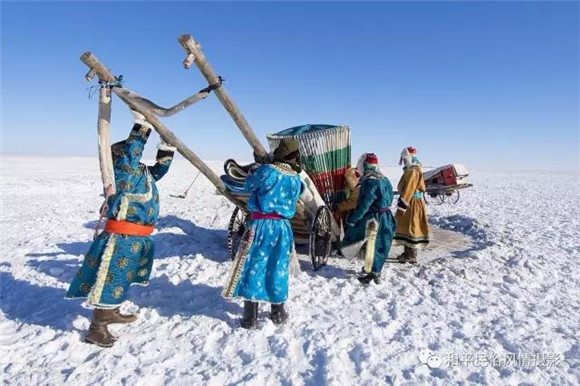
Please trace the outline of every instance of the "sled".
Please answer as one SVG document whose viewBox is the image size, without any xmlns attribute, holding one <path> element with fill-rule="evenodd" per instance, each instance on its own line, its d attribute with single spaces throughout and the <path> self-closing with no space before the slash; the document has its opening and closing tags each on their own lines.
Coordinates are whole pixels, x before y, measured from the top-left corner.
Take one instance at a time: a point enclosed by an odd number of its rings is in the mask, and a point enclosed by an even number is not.
<svg viewBox="0 0 580 386">
<path fill-rule="evenodd" d="M 183 64 L 188 70 L 194 63 L 207 81 L 209 86 L 169 108 L 164 108 L 123 86 L 121 76 L 117 77 L 90 52 L 83 53 L 80 60 L 90 69 L 85 78 L 89 81 L 98 76 L 100 87 L 100 102 L 98 126 L 100 168 L 106 198 L 114 192 L 114 178 L 110 151 L 109 130 L 112 94 L 116 95 L 133 110 L 142 114 L 166 143 L 170 144 L 216 187 L 217 191 L 236 206 L 230 220 L 228 231 L 228 248 L 231 256 L 235 256 L 248 216 L 246 207 L 248 196 L 240 192 L 245 177 L 256 165 L 244 166 L 226 162 L 225 176 L 219 177 L 184 143 L 158 118 L 171 116 L 184 110 L 214 92 L 249 144 L 258 158 L 266 157 L 267 153 L 252 129 L 223 86 L 223 79 L 217 75 L 205 57 L 199 44 L 189 35 L 182 35 L 177 39 L 187 54 Z M 310 195 L 304 195 L 298 203 L 296 217 L 290 220 L 298 243 L 308 243 L 310 256 L 315 270 L 326 264 L 333 240 L 338 240 L 340 231 L 331 208 L 340 199 L 344 181 L 342 168 L 350 167 L 350 128 L 330 125 L 305 125 L 268 136 L 271 147 L 286 135 L 298 139 L 303 157 L 301 161 L 309 163 L 301 177 Z M 331 140 L 334 134 L 339 134 L 341 142 L 338 148 L 333 150 Z M 313 141 L 318 135 L 322 142 Z"/>
<path fill-rule="evenodd" d="M 439 204 L 447 203 L 454 204 L 458 202 L 460 198 L 460 190 L 474 186 L 466 181 L 468 172 L 465 166 L 458 164 L 450 164 L 423 173 L 424 180 L 426 185 L 425 198 L 426 202 L 431 203 Z"/>
</svg>

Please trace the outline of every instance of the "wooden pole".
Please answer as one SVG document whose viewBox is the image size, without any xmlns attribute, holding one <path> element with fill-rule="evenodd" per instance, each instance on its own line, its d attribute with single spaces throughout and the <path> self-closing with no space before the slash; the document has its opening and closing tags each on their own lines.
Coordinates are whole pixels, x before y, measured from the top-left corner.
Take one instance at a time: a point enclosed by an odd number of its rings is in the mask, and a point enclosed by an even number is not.
<svg viewBox="0 0 580 386">
<path fill-rule="evenodd" d="M 127 96 L 137 100 L 154 113 L 159 116 L 165 117 L 169 117 L 189 107 L 198 101 L 206 98 L 209 94 L 209 92 L 199 92 L 191 96 L 171 107 L 167 108 L 162 107 L 132 91 L 125 88 L 119 88 L 119 91 Z M 106 82 L 111 82 L 115 81 L 115 78 L 111 71 L 102 64 L 95 55 L 90 52 L 87 52 L 82 55 L 80 59 L 89 67 L 89 71 L 85 77 L 89 82 L 96 75 L 98 75 L 100 80 Z M 101 75 L 107 77 L 102 79 Z"/>
<path fill-rule="evenodd" d="M 100 169 L 104 192 L 106 198 L 116 193 L 113 164 L 112 159 L 110 139 L 111 100 L 112 100 L 109 89 L 103 86 L 99 91 L 99 99 L 98 122 L 97 128 L 98 130 L 98 144 Z"/>
<path fill-rule="evenodd" d="M 97 75 L 101 81 L 108 82 L 114 82 L 115 78 L 109 69 L 102 65 L 96 56 L 89 51 L 87 51 L 81 55 L 80 59 L 83 63 L 89 67 L 89 71 L 86 77 L 90 81 L 94 75 Z"/>
<path fill-rule="evenodd" d="M 99 104 L 97 128 L 98 134 L 98 140 L 99 162 L 101 176 L 105 197 L 115 194 L 116 190 L 114 175 L 114 171 L 112 165 L 112 158 L 110 142 L 111 97 L 107 88 L 101 88 L 99 91 Z M 113 81 L 114 78 L 108 69 L 101 64 L 96 57 L 89 52 L 85 52 L 80 59 L 89 67 L 89 71 L 85 76 L 86 81 L 91 81 L 94 76 L 98 74 L 99 78 L 104 81 Z"/>
<path fill-rule="evenodd" d="M 244 203 L 232 196 L 227 190 L 222 180 L 184 143 L 168 128 L 145 106 L 127 90 L 122 87 L 114 87 L 110 89 L 132 109 L 142 114 L 145 118 L 156 130 L 166 143 L 176 147 L 177 151 L 202 173 L 216 187 L 218 191 L 236 205 L 245 209 Z M 96 56 L 90 52 L 86 52 L 81 57 L 81 61 L 94 70 L 99 79 L 106 82 L 115 80 L 115 78 L 109 69 L 102 65 Z"/>
<path fill-rule="evenodd" d="M 182 155 L 189 161 L 210 180 L 223 195 L 227 194 L 223 181 L 184 143 L 170 130 L 148 109 L 139 102 L 128 97 L 114 88 L 113 87 L 113 92 L 131 108 L 131 109 L 140 113 L 144 116 L 146 121 L 152 125 L 166 143 L 176 147 L 178 152 Z"/>
<path fill-rule="evenodd" d="M 264 156 L 268 154 L 241 112 L 234 103 L 223 85 L 213 91 L 216 95 L 224 107 L 228 112 L 256 154 L 260 156 Z M 187 56 L 183 63 L 185 68 L 190 68 L 193 62 L 197 66 L 210 85 L 218 84 L 219 80 L 218 76 L 202 52 L 199 44 L 195 42 L 191 35 L 185 33 L 177 39 L 185 51 Z"/>
<path fill-rule="evenodd" d="M 180 112 L 189 107 L 198 101 L 206 98 L 210 94 L 207 92 L 199 92 L 189 97 L 184 100 L 173 106 L 168 108 L 164 108 L 145 98 L 136 93 L 124 88 L 120 88 L 118 91 L 128 97 L 131 97 L 139 102 L 158 116 L 165 117 L 169 117 L 174 115 Z"/>
</svg>

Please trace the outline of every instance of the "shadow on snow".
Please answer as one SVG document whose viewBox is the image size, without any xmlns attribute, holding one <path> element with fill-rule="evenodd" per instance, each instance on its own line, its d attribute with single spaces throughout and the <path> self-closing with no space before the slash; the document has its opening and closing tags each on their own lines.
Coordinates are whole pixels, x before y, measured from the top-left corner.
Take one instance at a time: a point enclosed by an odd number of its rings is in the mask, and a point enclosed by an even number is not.
<svg viewBox="0 0 580 386">
<path fill-rule="evenodd" d="M 72 323 L 79 314 L 90 319 L 91 311 L 81 307 L 82 299 L 69 300 L 64 298 L 67 290 L 53 287 L 34 285 L 25 280 L 15 279 L 10 273 L 0 272 L 0 308 L 7 319 L 20 321 L 24 323 L 37 325 L 65 331 L 73 329 Z M 223 321 L 233 327 L 237 323 L 235 319 L 241 312 L 241 307 L 236 303 L 225 300 L 221 296 L 222 287 L 213 287 L 203 284 L 194 284 L 190 281 L 186 280 L 176 285 L 171 283 L 166 275 L 152 279 L 147 287 L 132 286 L 130 299 L 140 307 L 149 307 L 155 309 L 162 316 L 182 315 L 187 317 L 202 315 Z M 236 314 L 233 319 L 229 314 Z"/>
<path fill-rule="evenodd" d="M 25 323 L 47 326 L 60 330 L 72 330 L 72 323 L 78 314 L 90 317 L 90 311 L 80 306 L 81 300 L 65 300 L 66 289 L 35 285 L 23 280 L 17 279 L 4 271 L 0 275 L 0 308 L 9 319 L 19 320 Z M 241 310 L 240 306 L 221 298 L 221 287 L 213 287 L 203 284 L 194 284 L 190 281 L 186 280 L 176 285 L 170 282 L 167 276 L 163 275 L 152 279 L 147 287 L 132 286 L 130 299 L 140 306 L 156 308 L 160 315 L 167 316 L 178 314 L 187 316 L 204 315 L 224 321 L 229 324 L 235 323 L 229 316 L 230 313 L 240 314 Z M 220 263 L 229 261 L 225 246 L 226 230 L 201 228 L 190 221 L 173 216 L 166 216 L 159 219 L 157 225 L 158 233 L 153 236 L 155 244 L 156 260 L 178 256 L 193 256 L 203 254 L 204 258 Z M 70 283 L 81 265 L 81 258 L 58 259 L 63 255 L 84 255 L 89 249 L 91 242 L 73 242 L 56 244 L 63 252 L 31 253 L 26 256 L 39 258 L 28 260 L 27 265 L 66 284 Z M 96 222 L 89 222 L 84 227 L 95 228 Z M 178 228 L 182 233 L 169 233 L 176 231 L 169 228 Z"/>
<path fill-rule="evenodd" d="M 226 243 L 226 230 L 202 228 L 198 226 L 191 221 L 182 219 L 172 215 L 161 217 L 158 221 L 156 228 L 159 232 L 152 237 L 155 243 L 155 258 L 157 260 L 169 257 L 182 256 L 193 256 L 197 254 L 203 254 L 205 258 L 215 262 L 226 262 L 228 258 L 225 247 Z M 88 250 L 92 241 L 82 242 L 62 243 L 56 244 L 63 252 L 41 252 L 28 254 L 29 257 L 56 257 L 62 255 L 84 255 Z M 183 234 L 165 231 L 165 229 L 176 228 L 181 230 Z M 85 224 L 85 227 L 93 230 L 96 225 L 93 221 Z"/>
<path fill-rule="evenodd" d="M 73 320 L 80 314 L 89 318 L 90 311 L 79 306 L 78 302 L 71 301 L 64 299 L 66 292 L 64 289 L 52 287 L 40 286 L 32 284 L 27 281 L 14 278 L 11 274 L 4 272 L 0 272 L 0 308 L 5 315 L 7 319 L 15 320 L 19 320 L 25 323 L 54 328 L 58 330 L 71 330 Z"/>
<path fill-rule="evenodd" d="M 467 249 L 456 251 L 450 251 L 451 256 L 457 258 L 468 258 L 473 252 L 482 250 L 494 245 L 488 236 L 485 225 L 480 224 L 476 219 L 461 215 L 452 215 L 444 217 L 432 216 L 428 218 L 430 223 L 442 229 L 459 233 L 464 235 L 470 238 L 471 244 Z"/>
<path fill-rule="evenodd" d="M 221 297 L 222 287 L 214 287 L 200 283 L 193 284 L 190 280 L 185 280 L 177 284 L 171 283 L 166 275 L 152 279 L 147 287 L 132 287 L 130 299 L 140 307 L 147 307 L 154 308 L 160 315 L 168 317 L 175 315 L 180 315 L 188 317 L 197 315 L 201 315 L 220 320 L 225 322 L 232 327 L 237 323 L 236 320 L 242 311 L 241 306 L 234 302 L 229 301 Z M 235 314 L 234 318 L 230 318 L 230 314 Z"/>
</svg>

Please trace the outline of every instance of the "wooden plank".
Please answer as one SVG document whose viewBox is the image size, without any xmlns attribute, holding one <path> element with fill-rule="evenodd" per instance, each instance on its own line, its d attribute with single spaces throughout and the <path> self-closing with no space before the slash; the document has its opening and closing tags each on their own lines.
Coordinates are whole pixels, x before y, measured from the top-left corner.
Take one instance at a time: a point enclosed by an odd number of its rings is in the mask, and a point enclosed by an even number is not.
<svg viewBox="0 0 580 386">
<path fill-rule="evenodd" d="M 304 230 L 305 232 L 309 232 L 310 227 L 306 220 L 304 219 L 296 217 L 295 217 L 289 220 L 293 228 Z"/>
</svg>

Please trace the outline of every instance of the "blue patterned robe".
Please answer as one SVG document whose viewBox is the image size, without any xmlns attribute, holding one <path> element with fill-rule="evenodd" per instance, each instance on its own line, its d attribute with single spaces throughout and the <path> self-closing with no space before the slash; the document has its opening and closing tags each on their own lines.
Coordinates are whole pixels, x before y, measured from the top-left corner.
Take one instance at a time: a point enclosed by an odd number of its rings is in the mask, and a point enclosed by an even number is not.
<svg viewBox="0 0 580 386">
<path fill-rule="evenodd" d="M 395 219 L 391 212 L 388 208 L 391 204 L 393 200 L 393 191 L 392 186 L 388 178 L 377 172 L 369 171 L 363 176 L 356 209 L 348 216 L 347 221 L 349 227 L 346 228 L 347 232 L 341 246 L 348 246 L 363 240 L 369 236 L 369 227 L 370 223 L 374 222 L 376 227 L 376 234 L 375 238 L 370 237 L 367 243 L 367 252 L 370 260 L 369 264 L 373 273 L 380 273 L 388 256 L 395 230 Z"/>
<path fill-rule="evenodd" d="M 250 220 L 246 229 L 229 278 L 224 288 L 223 296 L 227 298 L 242 298 L 246 300 L 261 301 L 272 303 L 285 303 L 288 296 L 288 283 L 289 265 L 294 249 L 294 239 L 289 219 L 294 217 L 298 198 L 302 190 L 302 185 L 299 175 L 286 164 L 277 163 L 270 165 L 263 165 L 246 179 L 246 188 L 251 194 L 247 207 L 250 212 L 260 212 L 266 214 L 277 214 L 285 219 L 262 219 Z"/>
<path fill-rule="evenodd" d="M 154 246 L 152 236 L 134 236 L 108 233 L 103 230 L 92 243 L 81 267 L 72 282 L 66 296 L 68 298 L 87 298 L 87 304 L 99 308 L 116 307 L 126 300 L 129 288 L 133 284 L 147 285 L 153 264 Z M 127 140 L 117 143 L 112 146 L 116 193 L 108 199 L 106 217 L 117 220 L 143 225 L 155 225 L 159 214 L 159 195 L 155 182 L 162 178 L 168 170 L 173 158 L 173 151 L 158 150 L 156 165 L 149 167 L 140 162 L 143 150 L 151 130 L 139 124 L 135 124 Z"/>
</svg>

